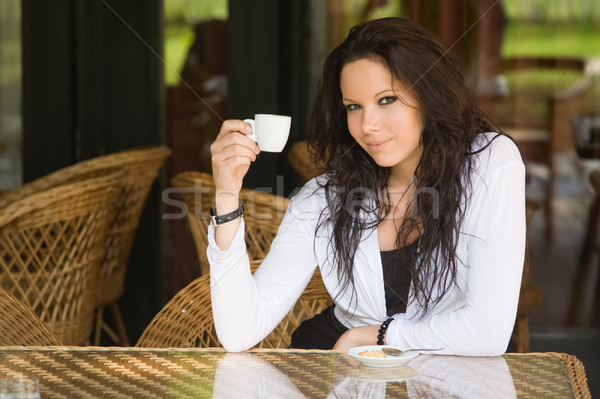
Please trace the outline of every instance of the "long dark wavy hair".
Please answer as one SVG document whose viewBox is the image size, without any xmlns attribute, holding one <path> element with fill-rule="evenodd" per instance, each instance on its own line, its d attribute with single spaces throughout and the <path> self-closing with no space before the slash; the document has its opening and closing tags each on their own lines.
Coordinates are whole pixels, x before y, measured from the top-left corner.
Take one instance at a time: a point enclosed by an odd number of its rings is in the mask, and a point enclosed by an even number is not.
<svg viewBox="0 0 600 399">
<path fill-rule="evenodd" d="M 458 264 L 466 260 L 457 259 L 456 250 L 461 226 L 465 213 L 461 203 L 471 198 L 471 188 L 468 177 L 473 169 L 471 145 L 479 133 L 499 130 L 478 107 L 460 72 L 444 46 L 434 35 L 414 22 L 401 18 L 385 18 L 358 25 L 352 29 L 343 43 L 331 52 L 325 62 L 322 77 L 308 119 L 308 140 L 315 161 L 329 177 L 323 185 L 329 207 L 323 212 L 318 228 L 332 223 L 333 234 L 330 244 L 334 249 L 340 292 L 350 287 L 355 294 L 353 271 L 355 253 L 364 232 L 377 226 L 390 213 L 389 196 L 386 189 L 391 168 L 381 167 L 355 142 L 348 129 L 346 111 L 343 106 L 340 79 L 341 70 L 347 63 L 361 59 L 372 59 L 383 63 L 405 88 L 410 88 L 418 103 L 424 122 L 421 138 L 422 154 L 415 172 L 413 183 L 415 192 L 398 232 L 396 242 L 398 248 L 405 246 L 409 235 L 417 229 L 419 233 L 417 252 L 410 265 L 411 285 L 414 293 L 408 301 L 416 301 L 419 306 L 417 314 L 422 316 L 447 293 L 456 282 Z M 372 214 L 374 218 L 365 218 L 365 214 Z"/>
</svg>

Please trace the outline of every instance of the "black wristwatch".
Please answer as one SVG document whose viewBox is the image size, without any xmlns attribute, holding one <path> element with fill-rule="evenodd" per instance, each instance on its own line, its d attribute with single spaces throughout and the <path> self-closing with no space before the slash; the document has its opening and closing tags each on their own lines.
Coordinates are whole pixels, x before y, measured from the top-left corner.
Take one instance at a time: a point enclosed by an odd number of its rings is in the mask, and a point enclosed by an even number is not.
<svg viewBox="0 0 600 399">
<path fill-rule="evenodd" d="M 234 220 L 239 217 L 243 215 L 244 208 L 240 202 L 239 208 L 234 211 L 230 213 L 220 216 L 216 216 L 216 208 L 211 208 L 209 212 L 211 220 L 211 223 L 215 226 Z"/>
</svg>

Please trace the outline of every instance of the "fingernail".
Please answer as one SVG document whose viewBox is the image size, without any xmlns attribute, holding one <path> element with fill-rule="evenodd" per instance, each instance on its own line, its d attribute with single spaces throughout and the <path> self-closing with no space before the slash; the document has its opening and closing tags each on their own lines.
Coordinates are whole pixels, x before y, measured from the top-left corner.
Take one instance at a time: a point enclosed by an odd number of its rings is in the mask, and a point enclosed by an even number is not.
<svg viewBox="0 0 600 399">
<path fill-rule="evenodd" d="M 248 133 L 252 133 L 252 129 L 251 125 L 247 124 L 246 126 L 246 130 Z"/>
</svg>

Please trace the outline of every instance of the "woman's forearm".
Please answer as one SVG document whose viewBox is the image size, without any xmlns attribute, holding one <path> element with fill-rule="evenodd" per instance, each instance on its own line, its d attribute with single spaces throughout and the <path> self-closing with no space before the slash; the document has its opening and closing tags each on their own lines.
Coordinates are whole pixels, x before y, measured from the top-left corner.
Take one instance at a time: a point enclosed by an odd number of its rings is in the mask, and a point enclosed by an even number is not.
<svg viewBox="0 0 600 399">
<path fill-rule="evenodd" d="M 241 218 L 239 217 L 235 219 L 225 223 L 220 224 L 215 227 L 215 241 L 218 247 L 222 250 L 228 250 L 239 227 Z M 239 206 L 239 193 L 225 192 L 221 192 L 217 191 L 215 194 L 215 203 L 216 215 L 219 216 L 227 214 L 236 210 Z"/>
</svg>

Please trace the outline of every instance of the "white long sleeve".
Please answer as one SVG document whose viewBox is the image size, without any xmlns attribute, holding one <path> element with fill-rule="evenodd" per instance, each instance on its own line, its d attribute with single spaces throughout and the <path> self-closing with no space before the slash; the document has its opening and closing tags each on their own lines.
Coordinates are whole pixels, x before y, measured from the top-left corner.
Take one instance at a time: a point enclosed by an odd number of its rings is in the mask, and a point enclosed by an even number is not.
<svg viewBox="0 0 600 399">
<path fill-rule="evenodd" d="M 209 247 L 207 251 L 211 267 L 211 290 L 214 321 L 219 340 L 228 351 L 242 351 L 253 346 L 269 334 L 293 306 L 307 285 L 317 266 L 313 245 L 314 241 L 314 220 L 318 214 L 310 214 L 305 208 L 297 211 L 295 205 L 300 199 L 301 195 L 290 204 L 279 229 L 278 233 L 271 246 L 270 252 L 253 276 L 250 272 L 249 263 L 245 248 L 244 235 L 244 223 L 241 223 L 238 231 L 228 251 L 221 251 L 214 241 L 214 226 L 209 227 Z"/>
</svg>

